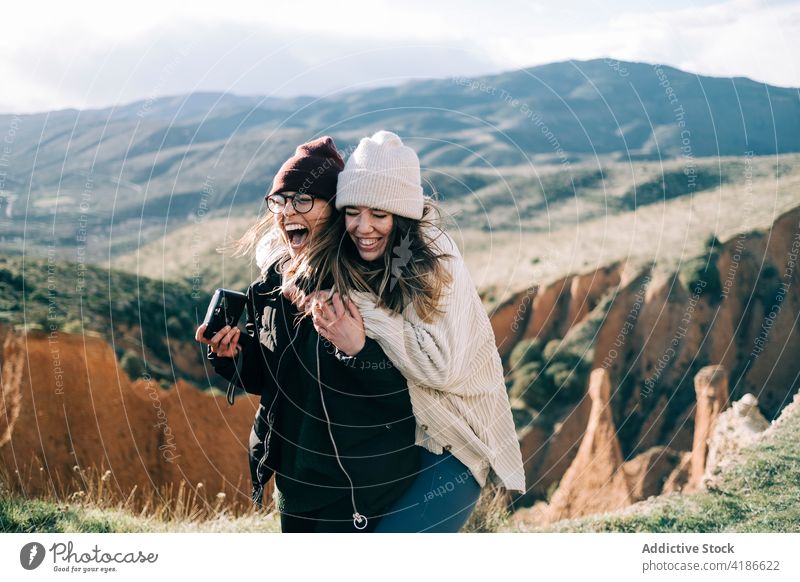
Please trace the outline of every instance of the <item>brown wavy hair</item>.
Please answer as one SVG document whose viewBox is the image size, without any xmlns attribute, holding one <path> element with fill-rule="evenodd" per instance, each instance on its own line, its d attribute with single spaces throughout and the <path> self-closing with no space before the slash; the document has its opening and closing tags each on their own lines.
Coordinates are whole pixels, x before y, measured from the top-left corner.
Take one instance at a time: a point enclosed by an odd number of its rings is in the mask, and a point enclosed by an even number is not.
<svg viewBox="0 0 800 582">
<path fill-rule="evenodd" d="M 335 211 L 327 227 L 319 232 L 301 259 L 290 263 L 284 271 L 284 287 L 294 289 L 301 301 L 310 293 L 332 288 L 346 298 L 350 292 L 370 292 L 377 297 L 376 304 L 399 314 L 408 304 L 413 304 L 418 315 L 424 322 L 431 322 L 443 313 L 439 306 L 445 289 L 452 283 L 452 276 L 442 261 L 451 259 L 452 255 L 439 252 L 435 244 L 437 237 L 445 236 L 441 209 L 433 199 L 426 197 L 421 220 L 416 220 L 394 215 L 392 228 L 383 257 L 368 263 L 361 258 L 355 245 L 345 229 L 345 211 Z"/>
<path fill-rule="evenodd" d="M 276 264 L 279 271 L 290 259 L 288 248 L 283 243 L 277 216 L 266 207 L 264 213 L 245 232 L 241 237 L 227 243 L 216 250 L 221 253 L 230 253 L 231 257 L 255 256 L 260 243 L 265 240 L 272 240 L 273 244 L 268 245 L 267 253 L 263 262 L 260 267 L 263 276 L 272 264 Z"/>
</svg>

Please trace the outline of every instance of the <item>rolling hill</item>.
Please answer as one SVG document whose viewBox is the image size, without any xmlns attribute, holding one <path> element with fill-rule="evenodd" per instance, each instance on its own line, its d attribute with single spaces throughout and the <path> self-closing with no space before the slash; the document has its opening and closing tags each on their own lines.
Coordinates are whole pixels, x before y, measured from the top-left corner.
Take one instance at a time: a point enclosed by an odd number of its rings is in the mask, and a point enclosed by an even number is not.
<svg viewBox="0 0 800 582">
<path fill-rule="evenodd" d="M 0 124 L 10 141 L 2 156 L 1 251 L 74 259 L 79 247 L 89 262 L 107 262 L 214 210 L 223 215 L 254 215 L 276 168 L 299 143 L 319 134 L 332 134 L 342 150 L 354 146 L 359 138 L 383 127 L 397 131 L 419 152 L 429 191 L 436 191 L 443 200 L 470 202 L 472 192 L 494 186 L 494 198 L 487 201 L 503 214 L 510 193 L 523 204 L 523 218 L 587 190 L 604 193 L 609 165 L 645 160 L 683 159 L 683 170 L 693 170 L 696 160 L 708 156 L 757 156 L 800 151 L 800 103 L 797 90 L 769 86 L 742 78 L 703 77 L 666 66 L 599 60 L 562 62 L 472 79 L 455 78 L 409 82 L 400 86 L 336 93 L 324 98 L 302 97 L 289 99 L 204 93 L 155 98 L 102 110 L 67 110 L 27 115 L 0 115 Z M 663 197 L 679 196 L 718 184 L 728 172 L 713 168 L 695 177 L 673 175 Z M 645 176 L 645 204 L 661 198 L 660 177 Z M 627 184 L 621 204 L 628 207 L 637 203 L 631 189 L 639 177 Z"/>
</svg>

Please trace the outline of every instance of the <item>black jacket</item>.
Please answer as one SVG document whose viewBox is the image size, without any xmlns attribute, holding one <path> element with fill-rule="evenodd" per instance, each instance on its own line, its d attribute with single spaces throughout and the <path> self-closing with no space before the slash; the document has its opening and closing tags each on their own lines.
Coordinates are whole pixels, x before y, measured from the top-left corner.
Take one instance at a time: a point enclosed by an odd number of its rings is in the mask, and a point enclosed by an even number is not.
<svg viewBox="0 0 800 582">
<path fill-rule="evenodd" d="M 279 493 L 279 510 L 292 513 L 310 511 L 336 504 L 342 504 L 344 518 L 352 515 L 350 478 L 358 512 L 371 517 L 389 505 L 410 485 L 419 468 L 418 451 L 414 444 L 415 422 L 405 379 L 373 339 L 368 338 L 362 351 L 349 358 L 316 333 L 309 317 L 297 324 L 295 307 L 279 293 L 280 277 L 272 268 L 265 278 L 255 281 L 248 289 L 246 333 L 240 334 L 242 350 L 237 359 L 217 357 L 209 351 L 209 358 L 217 373 L 248 392 L 260 395 L 266 430 L 256 431 L 263 440 L 261 484 L 274 472 Z"/>
</svg>

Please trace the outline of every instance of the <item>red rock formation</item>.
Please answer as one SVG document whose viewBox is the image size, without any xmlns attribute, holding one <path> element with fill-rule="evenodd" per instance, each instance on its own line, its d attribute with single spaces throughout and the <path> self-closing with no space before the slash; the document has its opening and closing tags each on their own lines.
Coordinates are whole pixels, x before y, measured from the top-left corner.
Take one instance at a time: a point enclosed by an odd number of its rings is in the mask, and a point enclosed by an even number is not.
<svg viewBox="0 0 800 582">
<path fill-rule="evenodd" d="M 571 275 L 550 283 L 542 289 L 535 286 L 517 293 L 494 310 L 490 319 L 501 357 L 506 358 L 517 342 L 523 339 L 540 338 L 544 341 L 562 337 L 573 327 L 582 321 L 595 307 L 603 294 L 619 285 L 624 267 L 617 263 L 582 274 Z"/>
<path fill-rule="evenodd" d="M 709 438 L 712 434 L 718 417 L 728 404 L 728 389 L 727 372 L 723 366 L 708 366 L 701 369 L 696 375 L 694 379 L 697 401 L 694 426 L 694 437 L 692 451 L 691 465 L 687 490 L 697 488 L 701 483 L 703 474 L 705 470 Z"/>
<path fill-rule="evenodd" d="M 633 502 L 626 474 L 621 468 L 623 461 L 609 404 L 610 398 L 610 386 L 607 372 L 601 368 L 592 372 L 589 385 L 589 394 L 592 404 L 588 425 L 576 457 L 564 475 L 558 488 L 554 494 L 548 508 L 546 521 L 554 521 L 622 508 Z"/>
<path fill-rule="evenodd" d="M 532 303 L 538 291 L 537 286 L 516 294 L 495 309 L 491 315 L 490 322 L 493 330 L 498 351 L 503 359 L 507 358 L 516 343 L 522 339 L 532 312 Z"/>
<path fill-rule="evenodd" d="M 672 430 L 665 432 L 662 441 L 675 450 L 690 451 L 693 443 L 694 427 L 694 408 L 689 406 L 675 419 Z"/>
<path fill-rule="evenodd" d="M 543 497 L 553 484 L 559 482 L 575 458 L 585 433 L 592 405 L 591 398 L 585 397 L 573 408 L 569 409 L 561 415 L 549 434 L 541 435 L 537 432 L 525 433 L 521 438 L 521 445 L 523 449 L 523 460 L 526 472 L 526 484 L 528 488 L 529 497 Z"/>
<path fill-rule="evenodd" d="M 800 207 L 781 215 L 769 230 L 762 232 L 743 233 L 725 242 L 718 264 L 725 299 L 720 307 L 719 320 L 709 334 L 713 341 L 712 358 L 732 371 L 731 381 L 736 383 L 735 398 L 747 393 L 754 394 L 768 419 L 776 418 L 787 401 L 787 390 L 798 389 L 797 379 L 800 372 L 800 358 L 789 356 L 800 352 L 800 337 L 796 325 L 800 302 Z M 738 374 L 745 370 L 740 381 Z"/>
<path fill-rule="evenodd" d="M 600 298 L 605 292 L 619 286 L 623 269 L 618 263 L 610 266 L 597 269 L 589 273 L 573 276 L 570 286 L 569 306 L 567 318 L 564 323 L 567 327 L 561 330 L 562 337 L 572 327 L 586 318 L 599 302 Z"/>
<path fill-rule="evenodd" d="M 652 496 L 661 494 L 665 483 L 681 460 L 681 454 L 669 448 L 661 446 L 657 446 L 649 449 L 623 464 L 622 468 L 626 475 L 630 490 L 632 501 L 640 501 Z"/>
<path fill-rule="evenodd" d="M 192 486 L 202 481 L 210 498 L 221 492 L 243 504 L 250 498 L 246 445 L 257 401 L 253 397 L 239 398 L 234 407 L 229 407 L 223 397 L 211 396 L 181 381 L 171 390 L 163 390 L 151 380 L 139 380 L 133 386 L 117 363 L 113 350 L 101 338 L 60 333 L 30 332 L 26 334 L 9 333 L 5 341 L 2 370 L 3 442 L 0 442 L 0 458 L 15 487 L 26 495 L 80 488 L 83 474 L 73 469 L 77 466 L 84 470 L 111 471 L 109 485 L 118 495 L 127 495 L 135 487 L 140 491 L 154 491 L 184 479 Z"/>
<path fill-rule="evenodd" d="M 667 477 L 664 483 L 661 493 L 665 495 L 674 492 L 681 492 L 688 482 L 691 463 L 691 452 L 682 452 L 678 463 L 673 470 Z"/>
<path fill-rule="evenodd" d="M 727 369 L 734 399 L 749 391 L 755 395 L 768 419 L 776 417 L 798 386 L 800 359 L 792 356 L 800 351 L 800 336 L 795 325 L 800 309 L 800 207 L 780 216 L 769 230 L 742 233 L 716 248 L 721 300 L 712 292 L 716 282 L 709 278 L 706 286 L 690 285 L 683 275 L 660 268 L 635 274 L 628 266 L 607 277 L 608 288 L 603 289 L 602 277 L 593 277 L 593 273 L 562 278 L 538 291 L 522 337 L 561 338 L 567 329 L 599 319 L 587 316 L 579 298 L 587 288 L 593 289 L 588 295 L 619 288 L 593 336 L 593 368 L 606 368 L 615 387 L 610 403 L 622 432 L 621 449 L 629 456 L 658 445 L 679 451 L 690 451 L 694 445 L 695 426 L 693 372 L 706 363 L 718 363 Z M 526 472 L 534 484 L 532 492 L 541 497 L 552 483 L 558 481 L 576 450 L 564 445 L 551 457 L 562 420 L 553 418 L 553 435 L 530 434 L 526 449 L 536 453 L 528 455 Z M 671 487 L 679 488 L 685 476 L 682 469 L 672 474 Z M 586 426 L 578 422 L 569 431 L 581 434 Z M 575 419 L 568 411 L 559 411 L 559 417 Z M 709 419 L 699 414 L 701 424 Z M 568 462 L 555 462 L 560 457 Z"/>
<path fill-rule="evenodd" d="M 538 494 L 542 494 L 546 489 L 540 481 L 540 476 L 537 470 L 541 463 L 542 458 L 547 448 L 547 440 L 550 433 L 540 426 L 532 425 L 518 431 L 518 435 L 523 463 L 525 470 L 525 480 L 527 488 L 525 499 L 533 498 Z"/>
</svg>

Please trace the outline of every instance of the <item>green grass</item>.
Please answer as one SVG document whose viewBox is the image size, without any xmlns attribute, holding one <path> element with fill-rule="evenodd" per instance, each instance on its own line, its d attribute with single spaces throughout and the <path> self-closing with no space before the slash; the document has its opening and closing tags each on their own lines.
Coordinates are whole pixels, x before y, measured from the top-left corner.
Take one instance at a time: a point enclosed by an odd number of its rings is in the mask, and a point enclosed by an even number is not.
<svg viewBox="0 0 800 582">
<path fill-rule="evenodd" d="M 796 412 L 785 420 L 780 428 L 752 448 L 743 451 L 741 461 L 721 474 L 718 486 L 710 491 L 692 494 L 673 494 L 653 498 L 617 512 L 563 521 L 544 527 L 530 528 L 513 525 L 497 492 L 488 488 L 463 532 L 650 532 L 741 532 L 750 533 L 773 532 L 800 532 L 800 446 L 800 413 Z M 100 532 L 276 532 L 280 530 L 277 514 L 250 512 L 235 518 L 224 510 L 200 516 L 190 505 L 179 511 L 157 508 L 137 513 L 120 504 L 115 507 L 99 507 L 97 502 L 63 502 L 22 498 L 7 491 L 0 491 L 0 531 L 17 533 Z"/>
<path fill-rule="evenodd" d="M 182 481 L 176 485 L 168 484 L 157 489 L 139 490 L 135 487 L 130 491 L 122 492 L 108 486 L 109 470 L 104 473 L 95 469 L 80 469 L 69 483 L 58 481 L 44 489 L 45 493 L 37 496 L 26 495 L 4 467 L 0 464 L 0 532 L 30 533 L 89 532 L 97 533 L 114 532 L 277 532 L 280 528 L 275 512 L 258 510 L 249 500 L 242 502 L 220 493 L 210 500 L 203 496 L 201 490 Z"/>
<path fill-rule="evenodd" d="M 744 450 L 740 462 L 721 474 L 719 484 L 709 491 L 685 495 L 676 493 L 647 500 L 615 513 L 603 514 L 572 520 L 565 520 L 545 527 L 531 528 L 510 527 L 505 531 L 550 532 L 734 532 L 752 533 L 775 532 L 800 532 L 800 424 L 800 413 L 795 412 L 773 433 L 751 448 Z"/>
<path fill-rule="evenodd" d="M 281 529 L 277 518 L 273 513 L 253 514 L 232 518 L 222 512 L 211 518 L 203 519 L 184 517 L 166 520 L 151 516 L 138 515 L 123 508 L 101 508 L 79 503 L 61 503 L 45 500 L 30 500 L 2 493 L 0 497 L 0 533 L 96 533 L 207 532 L 223 533 L 228 532 L 277 532 Z"/>
</svg>

